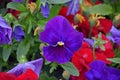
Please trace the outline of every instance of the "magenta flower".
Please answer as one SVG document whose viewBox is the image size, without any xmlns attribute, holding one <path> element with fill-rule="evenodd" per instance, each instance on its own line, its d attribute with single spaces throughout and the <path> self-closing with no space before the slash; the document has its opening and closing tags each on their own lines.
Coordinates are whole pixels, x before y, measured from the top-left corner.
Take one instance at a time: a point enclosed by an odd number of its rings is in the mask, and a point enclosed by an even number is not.
<svg viewBox="0 0 120 80">
<path fill-rule="evenodd" d="M 87 80 L 120 80 L 120 70 L 118 69 L 106 66 L 106 63 L 102 61 L 98 60 L 96 60 L 91 63 L 89 65 L 91 69 L 88 71 L 87 71 L 85 75 L 86 75 Z"/>
<path fill-rule="evenodd" d="M 44 47 L 43 48 L 44 55 L 45 59 L 49 60 L 48 61 L 60 63 L 60 64 L 64 63 L 69 62 L 74 52 L 78 50 L 81 46 L 83 39 L 83 34 L 79 32 L 78 32 L 74 29 L 73 28 L 69 22 L 68 21 L 68 20 L 61 16 L 57 16 L 48 21 L 48 23 L 47 23 L 44 31 L 40 33 L 40 40 L 48 44 L 48 46 Z"/>
<path fill-rule="evenodd" d="M 7 72 L 13 74 L 17 76 L 21 75 L 22 73 L 26 72 L 27 69 L 32 69 L 38 76 L 38 78 L 42 67 L 43 61 L 43 59 L 41 58 L 33 61 L 32 61 L 21 64 L 19 64 L 15 67 L 9 71 Z"/>
<path fill-rule="evenodd" d="M 5 20 L 1 17 L 0 18 L 0 45 L 3 44 L 11 44 L 12 42 L 12 29 Z"/>
</svg>

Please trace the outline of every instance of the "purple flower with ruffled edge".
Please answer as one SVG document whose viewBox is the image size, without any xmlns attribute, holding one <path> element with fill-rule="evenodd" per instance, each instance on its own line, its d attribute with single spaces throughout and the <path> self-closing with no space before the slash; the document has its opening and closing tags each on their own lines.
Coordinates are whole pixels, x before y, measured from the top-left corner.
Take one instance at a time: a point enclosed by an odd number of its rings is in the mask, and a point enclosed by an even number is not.
<svg viewBox="0 0 120 80">
<path fill-rule="evenodd" d="M 72 0 L 69 6 L 69 8 L 67 14 L 67 15 L 72 14 L 73 15 L 77 12 L 79 11 L 80 7 L 80 0 Z"/>
<path fill-rule="evenodd" d="M 13 32 L 13 36 L 16 40 L 20 42 L 24 37 L 25 35 L 24 31 L 23 31 L 21 26 L 16 26 Z"/>
<path fill-rule="evenodd" d="M 23 73 L 28 69 L 32 69 L 38 76 L 38 78 L 42 67 L 43 61 L 43 59 L 41 58 L 36 60 L 35 60 L 21 64 L 19 64 L 15 67 L 7 72 L 10 73 L 11 73 L 17 76 L 21 75 Z"/>
<path fill-rule="evenodd" d="M 42 3 L 41 6 L 41 11 L 42 15 L 46 18 L 48 18 L 48 17 L 50 13 L 49 5 L 46 1 L 44 6 Z"/>
<path fill-rule="evenodd" d="M 46 60 L 47 58 L 47 60 L 52 62 L 56 62 L 60 64 L 64 63 L 69 62 L 74 52 L 78 50 L 81 46 L 83 39 L 83 34 L 79 32 L 78 32 L 74 29 L 73 28 L 71 24 L 69 23 L 67 19 L 66 19 L 62 16 L 57 16 L 48 21 L 48 23 L 47 23 L 44 31 L 40 33 L 40 40 L 47 43 L 49 45 L 45 47 L 43 47 L 44 56 Z"/>
<path fill-rule="evenodd" d="M 91 63 L 89 65 L 91 69 L 85 73 L 85 75 L 87 79 L 88 80 L 120 80 L 120 70 L 118 69 L 106 66 L 106 63 L 102 61 L 98 60 L 96 60 Z"/>
<path fill-rule="evenodd" d="M 23 2 L 23 0 L 12 0 L 12 2 Z"/>
<path fill-rule="evenodd" d="M 12 42 L 12 29 L 5 20 L 1 17 L 0 18 L 0 45 L 3 44 L 11 44 Z"/>
<path fill-rule="evenodd" d="M 108 39 L 112 40 L 113 42 L 118 44 L 119 46 L 120 44 L 120 30 L 116 29 L 113 25 L 110 31 L 111 35 L 108 36 Z"/>
</svg>

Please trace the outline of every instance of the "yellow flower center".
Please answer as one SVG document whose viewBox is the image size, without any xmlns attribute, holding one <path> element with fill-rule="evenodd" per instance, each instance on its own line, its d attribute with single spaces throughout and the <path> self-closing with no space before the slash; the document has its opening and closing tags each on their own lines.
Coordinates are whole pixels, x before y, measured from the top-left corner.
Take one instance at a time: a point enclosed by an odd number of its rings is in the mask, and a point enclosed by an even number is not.
<svg viewBox="0 0 120 80">
<path fill-rule="evenodd" d="M 64 44 L 64 42 L 60 41 L 56 43 L 60 46 L 63 46 Z"/>
</svg>

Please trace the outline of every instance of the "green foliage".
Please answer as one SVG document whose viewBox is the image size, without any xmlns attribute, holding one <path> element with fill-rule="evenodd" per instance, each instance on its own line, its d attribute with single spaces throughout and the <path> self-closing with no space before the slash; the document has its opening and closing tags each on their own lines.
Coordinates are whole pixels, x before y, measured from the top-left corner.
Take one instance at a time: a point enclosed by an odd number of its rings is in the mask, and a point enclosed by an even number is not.
<svg viewBox="0 0 120 80">
<path fill-rule="evenodd" d="M 120 64 L 120 58 L 108 58 L 107 60 L 111 61 L 112 62 Z"/>
<path fill-rule="evenodd" d="M 57 69 L 58 65 L 58 64 L 54 62 L 50 65 L 51 67 L 49 73 L 51 73 L 55 70 Z"/>
<path fill-rule="evenodd" d="M 55 76 L 50 77 L 45 73 L 40 75 L 40 79 L 38 80 L 57 80 L 57 78 L 53 77 Z"/>
<path fill-rule="evenodd" d="M 26 7 L 22 4 L 17 2 L 11 2 L 7 4 L 7 8 L 8 8 L 20 11 L 26 11 Z"/>
<path fill-rule="evenodd" d="M 57 16 L 61 7 L 61 5 L 56 5 L 52 6 L 52 8 L 50 10 L 50 14 L 48 18 L 49 19 L 54 18 L 52 17 Z"/>
<path fill-rule="evenodd" d="M 111 14 L 113 11 L 111 6 L 107 4 L 98 4 L 100 5 L 96 5 L 88 8 L 88 10 L 90 14 L 94 14 L 107 15 Z"/>
<path fill-rule="evenodd" d="M 4 16 L 4 17 L 6 21 L 10 24 L 15 20 L 15 17 L 11 14 L 9 13 Z"/>
<path fill-rule="evenodd" d="M 4 61 L 7 61 L 12 51 L 12 46 L 10 45 L 4 45 L 2 55 Z"/>
<path fill-rule="evenodd" d="M 41 48 L 39 51 L 39 45 L 43 45 L 45 43 L 41 43 L 39 39 L 39 34 L 44 28 L 47 22 L 52 18 L 58 15 L 60 10 L 62 6 L 68 6 L 67 2 L 72 1 L 70 0 L 36 0 L 36 7 L 34 12 L 32 13 L 31 14 L 30 9 L 27 8 L 27 4 L 29 3 L 29 0 L 22 0 L 25 1 L 21 3 L 17 2 L 9 2 L 6 0 L 1 0 L 5 3 L 0 5 L 0 16 L 3 16 L 12 28 L 14 32 L 14 27 L 20 25 L 24 31 L 26 35 L 22 41 L 21 42 L 17 42 L 14 38 L 12 41 L 12 45 L 0 45 L 0 71 L 6 71 L 10 70 L 14 66 L 19 63 L 21 63 L 32 60 L 42 57 L 44 53 L 43 53 Z M 96 19 L 92 21 L 89 21 L 89 14 L 96 14 L 101 15 L 112 20 L 115 16 L 116 14 L 120 14 L 120 10 L 119 6 L 120 0 L 114 0 L 114 2 L 111 2 L 111 0 L 102 0 L 105 2 L 96 6 L 96 0 L 89 0 L 92 1 L 92 5 L 91 8 L 88 4 L 87 5 L 84 5 L 85 0 L 79 0 L 80 2 L 80 6 L 82 6 L 85 10 L 82 11 L 82 9 L 81 9 L 81 13 L 83 12 L 83 14 L 88 20 L 91 25 L 91 31 L 93 27 L 97 23 Z M 53 80 L 64 79 L 68 80 L 70 76 L 71 75 L 75 76 L 79 76 L 79 72 L 75 66 L 70 62 L 69 62 L 65 64 L 58 64 L 54 62 L 49 62 L 43 61 L 45 62 L 43 66 L 44 69 L 42 69 L 39 80 Z M 105 50 L 104 44 L 107 42 L 104 40 L 102 40 L 102 34 L 100 33 L 96 39 L 96 37 L 92 38 L 94 39 L 93 52 L 93 56 L 96 60 L 96 53 L 95 55 L 96 47 L 98 47 L 102 49 L 100 50 Z M 42 15 L 41 10 L 41 5 L 45 6 L 46 2 L 49 4 L 50 13 L 48 17 L 49 18 L 46 18 Z M 114 67 L 115 67 L 120 64 L 120 58 L 108 58 L 109 61 L 114 62 L 113 64 L 115 64 Z M 14 11 L 16 10 L 21 12 L 18 15 L 18 17 L 13 17 L 15 16 L 10 13 L 7 13 L 7 9 L 12 9 Z M 115 57 L 120 57 L 120 46 L 119 48 L 114 50 L 115 54 L 116 53 Z M 39 31 L 36 31 L 38 35 L 34 35 L 35 30 L 37 30 L 37 27 L 39 27 Z M 61 74 L 65 72 L 63 71 L 67 71 L 68 73 L 67 75 L 63 75 Z M 92 33 L 91 32 L 89 37 L 90 38 Z M 117 26 L 118 24 L 119 20 L 116 24 Z M 77 23 L 75 24 L 79 26 Z M 43 54 L 39 54 L 40 53 L 41 53 Z M 6 7 L 7 4 L 7 8 Z"/>
<path fill-rule="evenodd" d="M 8 9 L 2 8 L 4 9 L 0 9 L 0 15 L 3 16 L 6 14 L 7 10 Z"/>
<path fill-rule="evenodd" d="M 30 48 L 30 44 L 31 44 L 29 39 L 25 39 L 27 40 L 24 40 L 21 42 L 20 43 L 18 46 L 16 54 L 17 54 L 17 59 L 20 63 L 22 58 L 23 60 L 24 55 L 25 57 L 28 52 Z"/>
<path fill-rule="evenodd" d="M 63 4 L 68 2 L 72 0 L 47 0 L 49 3 L 54 4 Z"/>
<path fill-rule="evenodd" d="M 80 75 L 79 72 L 75 66 L 70 62 L 69 62 L 65 64 L 63 64 L 61 65 L 64 70 L 68 71 L 71 75 L 75 76 L 79 76 Z"/>
<path fill-rule="evenodd" d="M 97 38 L 93 37 L 94 41 L 93 48 L 98 47 L 96 46 L 100 47 L 101 50 L 105 50 L 105 48 L 103 44 L 107 43 L 106 42 L 105 40 L 102 40 L 102 35 L 103 34 L 99 33 Z"/>
<path fill-rule="evenodd" d="M 39 10 L 41 2 L 41 0 L 37 0 L 36 3 L 38 11 Z"/>
</svg>

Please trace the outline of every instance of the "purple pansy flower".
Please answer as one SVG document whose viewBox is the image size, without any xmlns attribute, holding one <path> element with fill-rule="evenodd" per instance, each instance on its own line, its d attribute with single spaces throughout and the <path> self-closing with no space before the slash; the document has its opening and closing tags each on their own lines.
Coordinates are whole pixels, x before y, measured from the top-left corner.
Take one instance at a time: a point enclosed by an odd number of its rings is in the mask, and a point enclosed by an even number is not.
<svg viewBox="0 0 120 80">
<path fill-rule="evenodd" d="M 116 29 L 113 25 L 110 31 L 111 35 L 107 37 L 109 38 L 108 39 L 112 40 L 113 42 L 118 44 L 119 46 L 120 44 L 120 30 Z"/>
<path fill-rule="evenodd" d="M 5 20 L 1 17 L 0 18 L 0 45 L 3 44 L 11 44 L 12 42 L 12 29 Z"/>
<path fill-rule="evenodd" d="M 17 41 L 21 41 L 24 37 L 25 35 L 24 31 L 23 31 L 21 26 L 16 26 L 13 32 L 13 36 Z"/>
<path fill-rule="evenodd" d="M 49 5 L 46 1 L 44 6 L 42 3 L 41 5 L 41 10 L 42 14 L 45 18 L 49 18 L 48 17 L 50 13 Z"/>
<path fill-rule="evenodd" d="M 23 73 L 28 69 L 32 69 L 38 76 L 38 78 L 42 67 L 43 61 L 43 59 L 41 58 L 33 61 L 32 61 L 21 64 L 19 64 L 15 67 L 9 71 L 7 72 L 10 73 L 11 73 L 17 76 L 21 75 Z"/>
<path fill-rule="evenodd" d="M 91 63 L 89 65 L 91 69 L 90 70 L 86 72 L 85 77 L 86 75 L 87 80 L 120 80 L 120 70 L 118 69 L 106 66 L 106 63 L 102 61 L 98 60 L 96 60 Z"/>
<path fill-rule="evenodd" d="M 67 14 L 67 15 L 71 14 L 75 15 L 74 14 L 79 11 L 80 7 L 80 3 L 79 0 L 72 0 L 69 6 L 69 8 Z"/>
<path fill-rule="evenodd" d="M 12 0 L 12 2 L 23 2 L 23 0 Z"/>
<path fill-rule="evenodd" d="M 47 23 L 44 31 L 40 33 L 40 40 L 47 43 L 49 45 L 45 47 L 43 47 L 44 56 L 46 60 L 47 59 L 49 61 L 53 62 L 57 62 L 61 64 L 64 63 L 69 62 L 69 61 L 71 58 L 74 52 L 80 48 L 83 40 L 83 34 L 79 32 L 78 32 L 74 29 L 73 28 L 71 24 L 62 16 L 57 16 L 48 21 L 48 23 Z"/>
<path fill-rule="evenodd" d="M 94 40 L 89 38 L 84 38 L 84 41 L 88 43 L 92 48 L 94 44 Z"/>
</svg>

